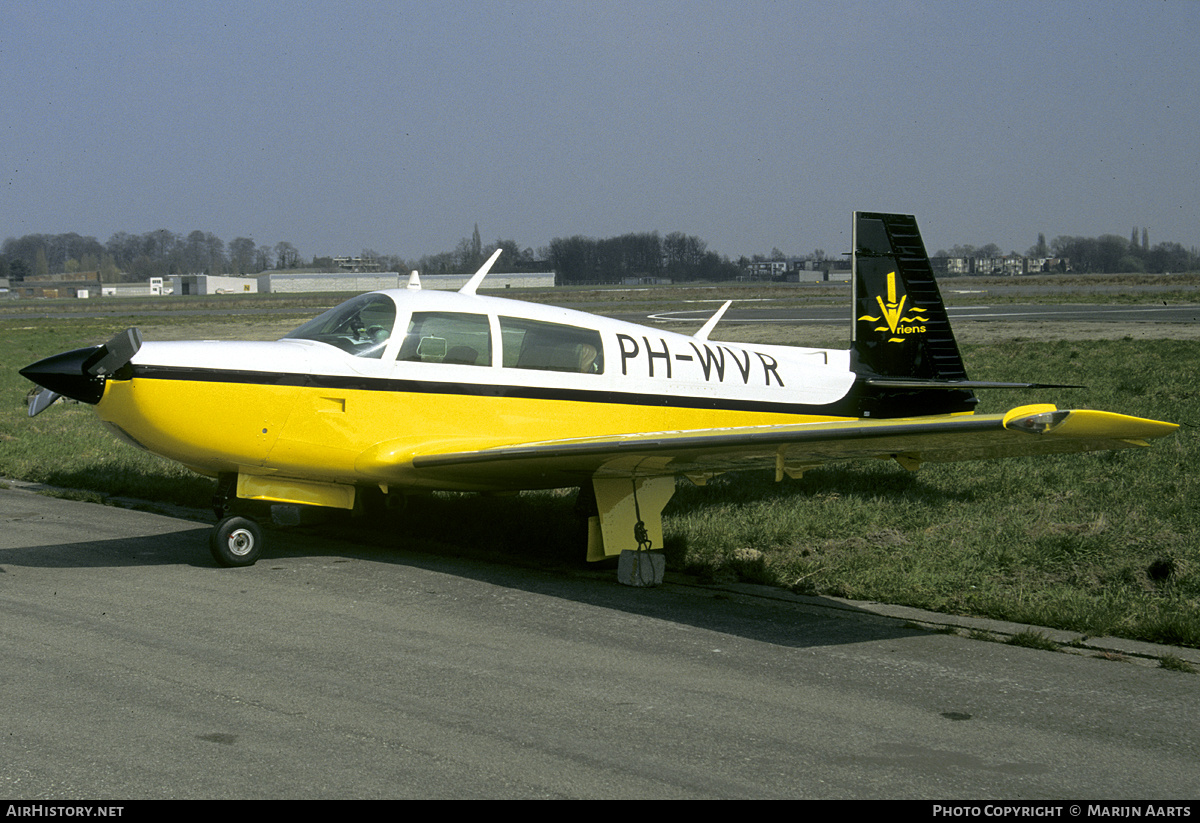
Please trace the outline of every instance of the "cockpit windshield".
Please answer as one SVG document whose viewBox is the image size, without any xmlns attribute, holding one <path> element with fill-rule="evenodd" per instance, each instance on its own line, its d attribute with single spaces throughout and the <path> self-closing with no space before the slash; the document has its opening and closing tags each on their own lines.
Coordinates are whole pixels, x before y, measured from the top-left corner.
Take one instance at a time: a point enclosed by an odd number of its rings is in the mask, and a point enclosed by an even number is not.
<svg viewBox="0 0 1200 823">
<path fill-rule="evenodd" d="M 307 339 L 329 344 L 358 357 L 380 359 L 391 335 L 396 319 L 396 306 L 391 298 L 383 294 L 372 293 L 358 296 L 322 314 L 286 335 L 284 339 Z"/>
</svg>

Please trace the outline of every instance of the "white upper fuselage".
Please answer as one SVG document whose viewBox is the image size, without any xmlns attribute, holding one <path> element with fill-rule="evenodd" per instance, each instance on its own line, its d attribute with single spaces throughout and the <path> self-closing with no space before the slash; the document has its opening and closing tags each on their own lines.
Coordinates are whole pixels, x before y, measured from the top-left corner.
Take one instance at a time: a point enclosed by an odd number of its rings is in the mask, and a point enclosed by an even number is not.
<svg viewBox="0 0 1200 823">
<path fill-rule="evenodd" d="M 383 344 L 376 343 L 368 356 L 356 356 L 324 341 L 287 339 L 273 343 L 201 342 L 146 342 L 133 361 L 135 366 L 146 366 L 373 378 L 437 383 L 556 388 L 621 394 L 683 396 L 774 404 L 825 405 L 844 397 L 853 382 L 847 351 L 711 341 L 567 309 L 498 298 L 438 291 L 398 289 L 374 293 L 395 303 L 395 322 Z M 416 359 L 397 359 L 414 317 L 428 314 L 485 317 L 491 352 L 478 345 L 479 357 L 473 364 L 453 362 L 435 352 Z M 527 367 L 513 348 L 521 343 L 506 327 L 508 318 L 592 331 L 598 335 L 601 350 L 589 371 L 571 369 L 560 361 L 550 367 Z"/>
</svg>

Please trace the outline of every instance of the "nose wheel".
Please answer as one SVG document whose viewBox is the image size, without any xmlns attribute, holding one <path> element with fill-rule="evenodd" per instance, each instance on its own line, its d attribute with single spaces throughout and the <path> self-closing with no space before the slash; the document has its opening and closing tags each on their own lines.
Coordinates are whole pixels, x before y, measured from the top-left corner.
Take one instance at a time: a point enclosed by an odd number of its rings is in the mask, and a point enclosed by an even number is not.
<svg viewBox="0 0 1200 823">
<path fill-rule="evenodd" d="M 223 519 L 215 526 L 210 536 L 210 549 L 215 560 L 220 565 L 226 567 L 241 567 L 253 565 L 260 557 L 263 546 L 263 540 L 261 528 L 256 522 L 248 518 L 239 516 L 231 516 Z"/>
</svg>

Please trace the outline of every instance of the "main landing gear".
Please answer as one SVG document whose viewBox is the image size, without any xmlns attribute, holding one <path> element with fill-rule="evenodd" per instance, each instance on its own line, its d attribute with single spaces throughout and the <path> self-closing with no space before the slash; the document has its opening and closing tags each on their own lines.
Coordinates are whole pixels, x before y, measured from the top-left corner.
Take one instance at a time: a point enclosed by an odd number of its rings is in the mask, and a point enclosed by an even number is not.
<svg viewBox="0 0 1200 823">
<path fill-rule="evenodd" d="M 218 485 L 212 503 L 218 522 L 210 535 L 210 551 L 217 564 L 224 567 L 243 567 L 252 565 L 260 558 L 264 542 L 261 528 L 255 520 L 244 516 L 230 514 L 231 503 L 236 499 L 236 475 L 222 475 L 218 480 Z"/>
</svg>

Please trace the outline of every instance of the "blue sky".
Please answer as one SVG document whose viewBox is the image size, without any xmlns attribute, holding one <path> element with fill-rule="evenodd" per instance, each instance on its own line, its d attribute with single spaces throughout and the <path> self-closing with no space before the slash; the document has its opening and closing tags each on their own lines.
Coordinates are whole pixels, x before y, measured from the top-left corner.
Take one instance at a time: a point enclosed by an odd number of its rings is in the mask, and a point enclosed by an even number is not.
<svg viewBox="0 0 1200 823">
<path fill-rule="evenodd" d="M 852 210 L 894 210 L 917 215 L 930 251 L 962 242 L 1025 251 L 1039 234 L 1099 236 L 1148 226 L 1150 241 L 1200 244 L 1200 3 L 1169 0 L 1058 2 L 647 2 L 101 2 L 8 2 L 0 5 L 0 237 L 73 231 L 105 241 L 114 232 L 207 230 L 227 241 L 243 234 L 264 245 L 289 240 L 303 256 L 352 254 L 367 248 L 411 258 L 452 248 L 478 224 L 485 241 L 503 237 L 537 249 L 557 236 L 681 231 L 699 236 L 720 254 L 847 252 Z"/>
</svg>

